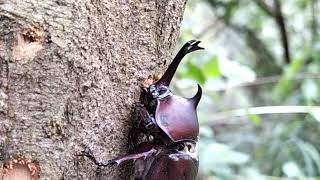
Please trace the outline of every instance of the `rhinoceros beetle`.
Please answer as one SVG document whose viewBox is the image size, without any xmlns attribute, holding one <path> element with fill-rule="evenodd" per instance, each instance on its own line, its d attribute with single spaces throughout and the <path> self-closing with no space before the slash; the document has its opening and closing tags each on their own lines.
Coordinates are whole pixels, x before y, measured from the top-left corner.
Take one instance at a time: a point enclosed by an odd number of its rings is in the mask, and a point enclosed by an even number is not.
<svg viewBox="0 0 320 180">
<path fill-rule="evenodd" d="M 197 149 L 196 145 L 199 133 L 199 127 L 197 118 L 196 109 L 202 95 L 202 89 L 198 84 L 198 90 L 195 96 L 191 98 L 183 98 L 172 94 L 169 88 L 170 83 L 182 58 L 187 54 L 194 51 L 204 49 L 198 46 L 200 41 L 191 40 L 184 45 L 180 50 L 161 78 L 154 81 L 148 79 L 149 85 L 143 90 L 140 103 L 136 103 L 135 106 L 140 118 L 138 125 L 133 132 L 138 132 L 143 134 L 148 137 L 138 144 L 137 149 L 132 142 L 129 148 L 134 151 L 130 154 L 105 161 L 98 161 L 93 155 L 92 151 L 87 147 L 79 156 L 85 156 L 92 160 L 97 166 L 106 166 L 115 164 L 119 165 L 126 161 L 133 160 L 135 168 L 134 177 L 135 180 L 192 180 L 196 179 L 198 168 L 198 164 Z M 130 142 L 136 141 L 136 137 L 135 133 L 130 133 Z"/>
</svg>

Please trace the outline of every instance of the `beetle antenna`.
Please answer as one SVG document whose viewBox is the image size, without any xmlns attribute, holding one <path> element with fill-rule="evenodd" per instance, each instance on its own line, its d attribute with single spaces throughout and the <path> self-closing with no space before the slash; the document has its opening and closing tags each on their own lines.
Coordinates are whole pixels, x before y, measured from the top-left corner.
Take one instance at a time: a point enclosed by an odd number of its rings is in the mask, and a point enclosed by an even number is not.
<svg viewBox="0 0 320 180">
<path fill-rule="evenodd" d="M 198 46 L 198 44 L 202 41 L 191 40 L 184 44 L 184 45 L 179 51 L 173 60 L 164 74 L 161 78 L 161 79 L 156 82 L 155 84 L 160 85 L 164 85 L 168 87 L 175 73 L 177 68 L 181 61 L 184 56 L 194 51 L 204 49 L 204 48 Z"/>
<path fill-rule="evenodd" d="M 189 101 L 191 101 L 194 105 L 195 109 L 196 108 L 201 98 L 202 94 L 202 89 L 200 85 L 198 83 L 197 87 L 198 85 L 198 90 L 195 96 L 189 99 Z"/>
</svg>

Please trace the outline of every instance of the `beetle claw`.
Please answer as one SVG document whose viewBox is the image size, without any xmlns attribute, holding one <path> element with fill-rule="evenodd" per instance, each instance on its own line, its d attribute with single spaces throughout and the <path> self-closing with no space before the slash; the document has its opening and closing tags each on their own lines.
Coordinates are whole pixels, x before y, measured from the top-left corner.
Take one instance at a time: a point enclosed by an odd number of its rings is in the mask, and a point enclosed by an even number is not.
<svg viewBox="0 0 320 180">
<path fill-rule="evenodd" d="M 108 160 L 108 165 L 118 165 L 119 163 L 117 161 L 113 160 Z"/>
<path fill-rule="evenodd" d="M 108 166 L 119 164 L 114 160 L 105 160 L 107 161 L 97 162 L 96 165 L 101 166 Z"/>
<path fill-rule="evenodd" d="M 87 157 L 91 160 L 98 166 L 106 166 L 110 165 L 119 164 L 114 160 L 98 161 L 96 159 L 93 154 L 92 150 L 90 148 L 86 147 L 85 150 L 81 151 L 81 153 L 76 156 L 83 156 Z"/>
</svg>

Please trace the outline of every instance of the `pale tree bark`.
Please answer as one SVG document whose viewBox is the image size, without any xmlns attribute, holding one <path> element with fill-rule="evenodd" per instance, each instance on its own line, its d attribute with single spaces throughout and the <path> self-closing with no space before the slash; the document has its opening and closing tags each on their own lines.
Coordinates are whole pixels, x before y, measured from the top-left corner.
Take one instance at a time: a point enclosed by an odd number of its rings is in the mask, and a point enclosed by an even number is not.
<svg viewBox="0 0 320 180">
<path fill-rule="evenodd" d="M 123 0 L 86 1 L 66 0 L 23 0 L 0 0 L 0 179 L 17 176 L 25 177 L 17 172 L 13 173 L 14 169 L 3 168 L 5 163 L 16 155 L 34 160 L 36 164 L 40 166 L 40 179 L 129 179 L 130 167 L 120 170 L 114 167 L 99 169 L 91 162 L 84 158 L 75 157 L 87 145 L 92 149 L 99 159 L 107 159 L 127 152 L 127 135 L 131 125 L 130 113 L 134 102 L 138 101 L 140 90 L 140 82 L 150 74 L 163 71 L 171 61 L 186 0 L 141 0 L 137 1 Z"/>
</svg>

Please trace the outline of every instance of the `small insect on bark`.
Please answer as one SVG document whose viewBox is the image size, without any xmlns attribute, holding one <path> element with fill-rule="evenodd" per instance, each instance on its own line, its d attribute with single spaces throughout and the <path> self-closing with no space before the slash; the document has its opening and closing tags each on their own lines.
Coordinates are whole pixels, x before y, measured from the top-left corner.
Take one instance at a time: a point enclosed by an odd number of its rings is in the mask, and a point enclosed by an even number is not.
<svg viewBox="0 0 320 180">
<path fill-rule="evenodd" d="M 95 158 L 91 150 L 87 148 L 78 156 L 86 156 L 98 166 L 120 165 L 127 161 L 133 160 L 135 169 L 134 176 L 134 180 L 195 180 L 197 175 L 198 169 L 197 143 L 199 132 L 199 127 L 196 110 L 198 104 L 202 95 L 202 89 L 198 84 L 198 90 L 195 96 L 191 98 L 185 98 L 177 96 L 171 93 L 169 86 L 179 64 L 184 56 L 194 51 L 204 49 L 198 45 L 201 41 L 191 40 L 182 47 L 171 63 L 166 71 L 160 79 L 155 76 L 152 76 L 144 82 L 145 87 L 142 93 L 141 102 L 135 104 L 135 106 L 140 118 L 136 128 L 132 130 L 129 136 L 129 142 L 132 153 L 106 161 L 100 161 Z M 137 139 L 137 133 L 143 134 L 145 138 L 143 138 L 137 147 L 133 144 Z"/>
</svg>

